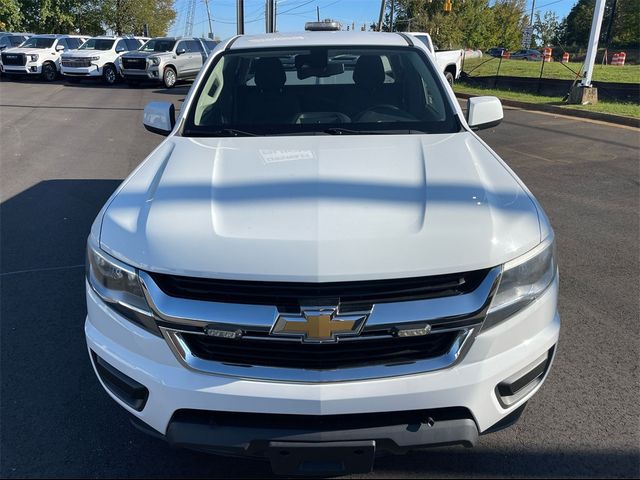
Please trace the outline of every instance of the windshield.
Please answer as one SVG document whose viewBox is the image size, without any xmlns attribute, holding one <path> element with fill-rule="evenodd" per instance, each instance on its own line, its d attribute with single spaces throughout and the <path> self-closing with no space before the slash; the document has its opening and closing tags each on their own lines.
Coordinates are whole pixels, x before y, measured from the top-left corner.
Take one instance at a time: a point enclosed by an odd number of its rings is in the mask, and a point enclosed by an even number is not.
<svg viewBox="0 0 640 480">
<path fill-rule="evenodd" d="M 116 40 L 110 39 L 103 39 L 91 38 L 81 45 L 78 49 L 81 50 L 89 50 L 87 49 L 96 50 L 100 50 L 107 51 L 111 49 L 115 41 Z"/>
<path fill-rule="evenodd" d="M 19 47 L 24 48 L 34 48 L 41 49 L 50 48 L 53 44 L 56 38 L 38 37 L 32 37 L 25 42 Z"/>
<path fill-rule="evenodd" d="M 139 50 L 145 52 L 168 52 L 173 50 L 176 40 L 170 39 L 164 39 L 161 38 L 157 39 L 153 39 L 144 44 Z"/>
<path fill-rule="evenodd" d="M 444 133 L 460 131 L 460 125 L 434 69 L 422 52 L 415 48 L 319 47 L 315 48 L 229 51 L 223 54 L 207 71 L 189 110 L 183 132 L 184 136 L 202 136 L 296 134 Z"/>
<path fill-rule="evenodd" d="M 26 37 L 22 36 L 10 36 L 9 39 L 10 44 L 13 46 L 18 46 L 24 41 Z"/>
</svg>

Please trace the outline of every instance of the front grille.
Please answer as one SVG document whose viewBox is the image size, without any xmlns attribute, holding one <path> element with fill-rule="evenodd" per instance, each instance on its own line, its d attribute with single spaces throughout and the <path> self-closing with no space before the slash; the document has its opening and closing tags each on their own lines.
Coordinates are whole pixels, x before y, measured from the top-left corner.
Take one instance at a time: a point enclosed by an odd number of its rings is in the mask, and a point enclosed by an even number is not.
<svg viewBox="0 0 640 480">
<path fill-rule="evenodd" d="M 122 63 L 124 69 L 129 69 L 146 70 L 146 58 L 132 58 L 122 57 Z"/>
<path fill-rule="evenodd" d="M 22 66 L 26 65 L 26 56 L 21 53 L 2 53 L 1 58 L 2 56 L 2 63 L 5 65 L 18 66 Z"/>
<path fill-rule="evenodd" d="M 470 411 L 463 407 L 448 407 L 434 409 L 395 411 L 325 415 L 280 414 L 266 413 L 252 413 L 225 411 L 197 410 L 185 409 L 177 410 L 173 415 L 170 423 L 176 422 L 244 428 L 276 430 L 287 429 L 310 431 L 329 431 L 386 427 L 396 425 L 420 425 L 430 421 L 435 423 L 459 419 L 474 419 Z"/>
<path fill-rule="evenodd" d="M 181 333 L 182 337 L 192 354 L 202 359 L 236 365 L 274 367 L 317 370 L 328 370 L 369 366 L 408 363 L 441 356 L 449 351 L 460 331 L 450 331 L 440 333 L 436 332 L 420 337 L 379 337 L 369 338 L 365 336 L 354 339 L 343 339 L 335 343 L 304 343 L 293 341 L 256 338 L 227 339 L 192 333 Z"/>
<path fill-rule="evenodd" d="M 298 310 L 300 305 L 327 304 L 340 304 L 343 309 L 360 307 L 374 304 L 406 301 L 458 295 L 468 293 L 476 289 L 485 278 L 489 270 L 485 270 L 425 277 L 367 281 L 316 283 L 239 281 L 177 276 L 154 273 L 149 273 L 160 289 L 166 294 L 173 297 L 216 302 L 263 305 L 274 305 L 285 311 Z"/>
<path fill-rule="evenodd" d="M 86 68 L 91 66 L 91 60 L 87 58 L 74 58 L 66 59 L 62 58 L 62 65 L 66 67 L 77 68 Z"/>
</svg>

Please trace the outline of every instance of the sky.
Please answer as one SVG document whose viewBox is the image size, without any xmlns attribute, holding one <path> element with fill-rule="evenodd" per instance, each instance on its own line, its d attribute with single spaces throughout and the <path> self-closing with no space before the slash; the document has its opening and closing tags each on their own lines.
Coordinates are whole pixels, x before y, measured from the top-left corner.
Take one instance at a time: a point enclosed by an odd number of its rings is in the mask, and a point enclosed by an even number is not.
<svg viewBox="0 0 640 480">
<path fill-rule="evenodd" d="M 320 7 L 320 19 L 329 18 L 340 21 L 345 25 L 355 24 L 357 30 L 364 24 L 368 26 L 377 20 L 380 7 L 380 0 L 277 0 L 277 31 L 302 31 L 306 21 L 316 20 L 316 7 Z M 213 34 L 223 39 L 236 34 L 236 0 L 208 0 L 211 14 Z M 245 34 L 265 33 L 264 11 L 265 7 L 265 0 L 245 0 Z M 561 19 L 566 15 L 577 0 L 536 0 L 535 10 L 541 13 L 548 10 L 554 10 Z M 196 0 L 193 31 L 193 36 L 207 36 L 209 29 L 205 0 Z M 175 22 L 169 31 L 169 35 L 184 35 L 189 0 L 175 0 L 177 15 Z M 527 0 L 527 13 L 531 8 L 531 0 Z M 453 0 L 454 8 L 456 2 L 461 0 Z"/>
</svg>

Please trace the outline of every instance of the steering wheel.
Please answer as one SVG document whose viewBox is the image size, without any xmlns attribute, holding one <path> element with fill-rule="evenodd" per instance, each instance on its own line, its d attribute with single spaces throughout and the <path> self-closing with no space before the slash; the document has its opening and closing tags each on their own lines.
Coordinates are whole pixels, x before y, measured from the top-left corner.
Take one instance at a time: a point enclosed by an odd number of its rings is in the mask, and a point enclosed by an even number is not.
<svg viewBox="0 0 640 480">
<path fill-rule="evenodd" d="M 364 116 L 370 113 L 374 113 L 396 117 L 407 120 L 418 121 L 418 119 L 414 116 L 394 105 L 388 104 L 379 104 L 366 109 L 358 113 L 354 117 L 354 121 L 357 122 L 361 121 Z"/>
</svg>

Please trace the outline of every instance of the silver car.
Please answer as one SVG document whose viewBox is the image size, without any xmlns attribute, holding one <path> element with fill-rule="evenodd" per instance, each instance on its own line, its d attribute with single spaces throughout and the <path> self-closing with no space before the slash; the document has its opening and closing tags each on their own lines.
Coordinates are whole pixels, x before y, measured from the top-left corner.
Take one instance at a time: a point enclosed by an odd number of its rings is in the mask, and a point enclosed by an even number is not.
<svg viewBox="0 0 640 480">
<path fill-rule="evenodd" d="M 172 88 L 178 80 L 194 79 L 202 67 L 207 57 L 207 50 L 200 39 L 189 37 L 158 37 L 148 41 L 138 50 L 123 54 L 118 60 L 121 73 L 127 83 L 136 84 L 145 81 L 162 82 L 166 88 Z"/>
</svg>

